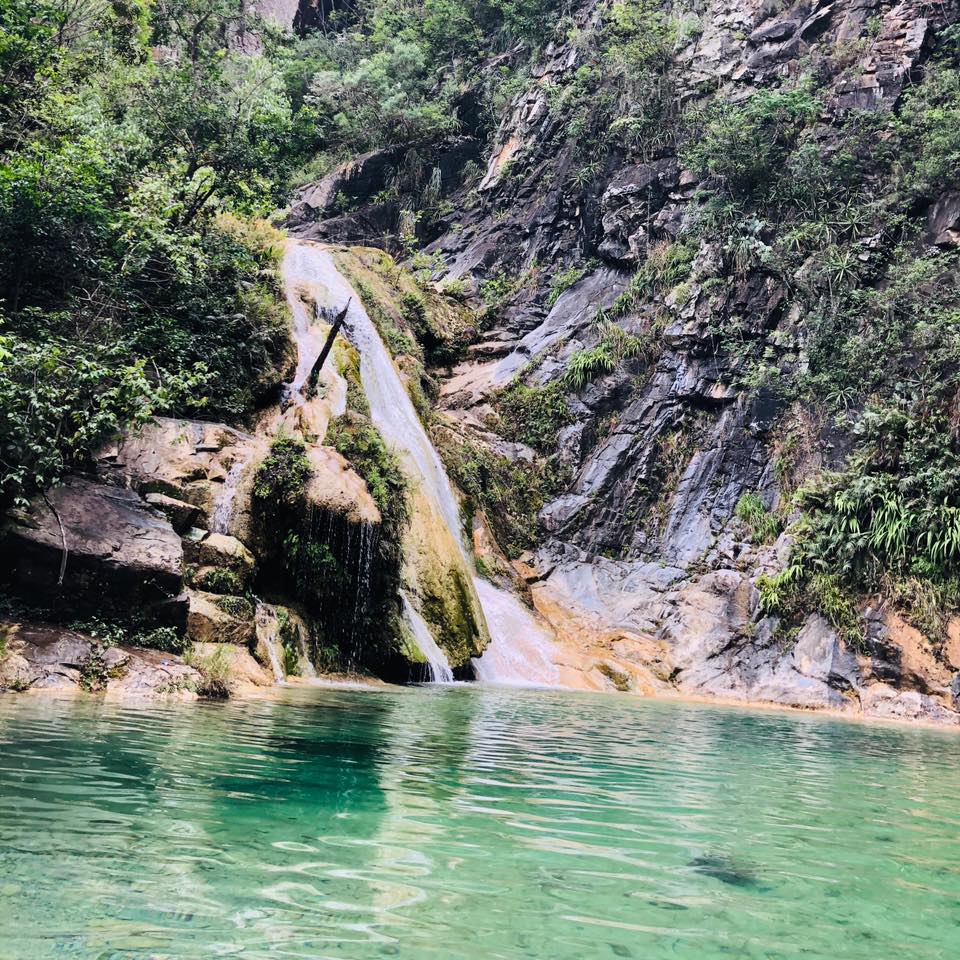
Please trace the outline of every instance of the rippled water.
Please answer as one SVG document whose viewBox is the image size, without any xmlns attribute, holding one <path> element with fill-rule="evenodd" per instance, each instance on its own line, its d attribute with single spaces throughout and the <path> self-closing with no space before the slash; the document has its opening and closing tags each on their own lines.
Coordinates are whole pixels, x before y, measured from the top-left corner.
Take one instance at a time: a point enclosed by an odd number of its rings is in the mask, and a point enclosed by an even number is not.
<svg viewBox="0 0 960 960">
<path fill-rule="evenodd" d="M 224 957 L 365 958 L 577 958 L 955 958 L 960 950 L 960 739 L 943 731 L 862 726 L 822 718 L 584 695 L 458 687 L 389 692 L 297 690 L 267 702 L 127 708 L 87 699 L 71 702 L 25 697 L 0 698 L 0 958 L 18 960 Z"/>
</svg>

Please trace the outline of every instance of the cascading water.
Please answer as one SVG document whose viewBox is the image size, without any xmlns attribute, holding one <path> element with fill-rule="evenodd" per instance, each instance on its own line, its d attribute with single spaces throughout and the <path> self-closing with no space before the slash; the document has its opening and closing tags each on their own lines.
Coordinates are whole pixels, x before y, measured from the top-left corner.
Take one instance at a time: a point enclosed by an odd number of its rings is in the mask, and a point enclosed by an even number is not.
<svg viewBox="0 0 960 960">
<path fill-rule="evenodd" d="M 452 683 L 454 679 L 453 672 L 445 655 L 434 639 L 428 625 L 410 601 L 405 592 L 401 591 L 401 598 L 405 617 L 412 632 L 417 645 L 426 660 L 430 681 L 434 683 Z"/>
<path fill-rule="evenodd" d="M 273 605 L 257 601 L 255 617 L 257 640 L 262 643 L 266 651 L 276 682 L 283 683 L 286 679 L 280 647 L 279 632 L 279 622 L 276 611 Z"/>
<path fill-rule="evenodd" d="M 282 268 L 288 303 L 293 317 L 293 336 L 297 349 L 297 366 L 293 380 L 285 385 L 285 394 L 293 400 L 294 405 L 301 406 L 306 402 L 303 389 L 325 342 L 326 334 L 317 323 L 316 309 L 329 295 L 326 272 L 318 269 L 317 259 L 322 250 L 316 246 L 292 241 L 287 244 Z M 337 417 L 346 410 L 346 385 L 331 362 L 325 364 L 325 377 L 335 387 L 330 398 L 331 414 Z"/>
<path fill-rule="evenodd" d="M 419 483 L 420 500 L 436 515 L 434 522 L 445 524 L 454 540 L 466 570 L 473 571 L 475 567 L 462 538 L 459 504 L 442 463 L 419 418 L 390 355 L 355 291 L 337 268 L 330 251 L 312 244 L 303 244 L 298 255 L 307 259 L 310 266 L 301 268 L 328 290 L 331 309 L 350 301 L 346 326 L 351 340 L 360 353 L 360 373 L 374 424 L 400 457 L 408 472 Z M 559 682 L 558 671 L 551 656 L 552 637 L 513 594 L 478 578 L 474 581 L 492 640 L 483 656 L 473 661 L 479 679 L 502 683 L 551 684 Z M 408 597 L 403 595 L 404 614 L 428 665 L 434 682 L 450 682 L 454 676 L 445 655 L 437 644 L 425 620 Z"/>
<path fill-rule="evenodd" d="M 441 460 L 425 431 L 390 355 L 354 290 L 338 270 L 329 251 L 311 246 L 315 274 L 320 276 L 332 299 L 331 303 L 337 307 L 351 300 L 347 317 L 347 327 L 351 341 L 360 353 L 361 380 L 370 406 L 372 420 L 386 440 L 402 458 L 408 469 L 455 538 L 462 551 L 464 547 L 460 530 L 459 505 Z"/>
<path fill-rule="evenodd" d="M 247 462 L 246 458 L 238 458 L 228 470 L 221 489 L 215 503 L 211 518 L 210 525 L 211 532 L 221 534 L 227 534 L 233 517 L 240 480 Z"/>
<path fill-rule="evenodd" d="M 553 686 L 560 684 L 560 671 L 555 661 L 557 646 L 555 639 L 534 615 L 514 594 L 500 589 L 478 577 L 475 584 L 490 630 L 492 642 L 482 656 L 472 661 L 477 679 L 483 682 L 514 685 Z"/>
</svg>

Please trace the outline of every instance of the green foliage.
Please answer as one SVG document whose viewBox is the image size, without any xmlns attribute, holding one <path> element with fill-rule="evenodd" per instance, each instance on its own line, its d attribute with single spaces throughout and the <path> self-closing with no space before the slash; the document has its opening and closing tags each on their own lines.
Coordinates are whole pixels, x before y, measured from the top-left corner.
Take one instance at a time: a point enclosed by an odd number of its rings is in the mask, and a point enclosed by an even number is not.
<svg viewBox="0 0 960 960">
<path fill-rule="evenodd" d="M 696 124 L 700 128 L 686 142 L 681 155 L 683 163 L 701 178 L 718 181 L 729 195 L 738 198 L 763 197 L 781 175 L 805 131 L 809 130 L 822 112 L 822 103 L 811 94 L 809 84 L 803 84 L 793 89 L 761 90 L 753 93 L 741 104 L 712 101 Z"/>
<path fill-rule="evenodd" d="M 142 620 L 133 616 L 120 619 L 107 619 L 96 617 L 70 623 L 70 628 L 89 635 L 97 640 L 99 646 L 105 649 L 114 646 L 129 646 L 150 648 L 181 655 L 189 648 L 189 641 L 172 626 L 157 627 L 144 624 Z"/>
<path fill-rule="evenodd" d="M 315 592 L 319 589 L 325 592 L 335 592 L 346 584 L 347 578 L 341 565 L 327 544 L 319 541 L 310 536 L 292 531 L 287 533 L 282 542 L 282 559 L 284 567 L 292 578 L 299 595 Z"/>
<path fill-rule="evenodd" d="M 44 331 L 60 327 L 57 318 L 43 318 L 33 325 L 30 338 L 0 330 L 0 501 L 23 501 L 30 492 L 46 488 L 68 470 L 82 463 L 86 455 L 124 424 L 140 425 L 155 413 L 166 412 L 203 380 L 197 373 L 174 374 L 161 384 L 149 374 L 146 359 L 132 359 L 125 344 L 83 344 L 52 334 L 44 337 Z"/>
<path fill-rule="evenodd" d="M 589 190 L 601 169 L 603 156 L 616 145 L 629 154 L 648 158 L 674 141 L 678 127 L 672 73 L 672 59 L 678 23 L 670 11 L 654 0 L 618 0 L 601 8 L 602 14 L 582 31 L 573 30 L 571 38 L 578 48 L 581 64 L 577 70 L 560 77 L 558 85 L 548 89 L 551 110 L 566 122 L 557 124 L 558 136 L 573 143 L 582 161 L 570 184 L 578 190 Z"/>
<path fill-rule="evenodd" d="M 632 334 L 601 313 L 598 318 L 600 340 L 594 346 L 577 351 L 568 359 L 564 382 L 568 388 L 579 391 L 599 376 L 613 372 L 622 361 L 639 357 L 649 363 L 658 350 L 659 325 L 655 324 L 641 335 Z"/>
<path fill-rule="evenodd" d="M 340 20 L 338 29 L 281 44 L 288 94 L 299 108 L 294 116 L 294 136 L 322 159 L 310 171 L 315 176 L 348 156 L 382 147 L 408 146 L 420 151 L 459 130 L 462 90 L 473 88 L 485 123 L 499 100 L 497 79 L 481 69 L 492 53 L 537 44 L 548 36 L 558 14 L 548 0 L 421 0 L 358 0 Z"/>
<path fill-rule="evenodd" d="M 624 316 L 643 304 L 652 301 L 656 295 L 665 293 L 688 279 L 697 250 L 697 245 L 689 242 L 676 242 L 669 244 L 663 243 L 651 246 L 643 263 L 633 276 L 627 288 L 616 300 L 608 312 L 609 316 L 614 318 Z"/>
<path fill-rule="evenodd" d="M 376 428 L 364 417 L 353 412 L 348 413 L 332 421 L 328 429 L 326 442 L 335 447 L 340 454 L 345 457 L 364 480 L 383 518 L 386 536 L 397 536 L 406 523 L 409 515 L 408 496 L 408 483 L 397 458 L 388 448 Z"/>
<path fill-rule="evenodd" d="M 165 626 L 147 630 L 143 630 L 133 633 L 129 640 L 130 645 L 159 650 L 165 652 L 181 655 L 189 648 L 189 641 L 174 628 L 169 626 Z"/>
<path fill-rule="evenodd" d="M 205 699 L 224 700 L 230 698 L 230 677 L 232 662 L 232 652 L 227 645 L 216 645 L 213 651 L 204 654 L 192 649 L 185 654 L 184 661 L 202 675 L 196 690 L 197 694 Z"/>
<path fill-rule="evenodd" d="M 0 504 L 24 499 L 82 463 L 89 452 L 120 426 L 159 413 L 204 413 L 234 420 L 250 411 L 278 381 L 288 345 L 288 321 L 276 274 L 280 247 L 276 230 L 250 227 L 241 217 L 270 210 L 281 195 L 285 171 L 292 165 L 291 106 L 272 62 L 230 51 L 225 39 L 241 22 L 239 6 L 222 0 L 164 0 L 151 5 L 134 0 L 90 4 L 12 0 L 0 9 L 0 414 Z M 150 56 L 153 43 L 168 44 L 167 56 Z"/>
<path fill-rule="evenodd" d="M 122 676 L 123 670 L 122 666 L 118 665 L 111 667 L 107 665 L 105 657 L 106 647 L 100 644 L 96 644 L 91 647 L 90 652 L 79 668 L 79 687 L 87 692 L 99 692 L 105 689 L 109 680 Z"/>
<path fill-rule="evenodd" d="M 437 430 L 435 438 L 451 479 L 469 500 L 465 508 L 471 512 L 477 508 L 484 509 L 497 541 L 511 559 L 536 544 L 539 531 L 539 511 L 560 488 L 563 478 L 553 460 L 532 462 L 512 461 L 491 451 L 486 447 L 445 430 Z"/>
<path fill-rule="evenodd" d="M 769 543 L 776 539 L 780 532 L 782 527 L 779 517 L 769 512 L 758 495 L 754 493 L 745 493 L 739 500 L 735 508 L 735 515 L 750 527 L 752 541 L 756 543 Z"/>
<path fill-rule="evenodd" d="M 618 359 L 608 343 L 602 341 L 593 347 L 581 349 L 572 355 L 568 361 L 565 377 L 568 385 L 575 390 L 580 390 L 599 376 L 611 373 L 616 368 Z"/>
<path fill-rule="evenodd" d="M 804 537 L 804 552 L 854 581 L 867 585 L 876 583 L 884 570 L 899 576 L 917 576 L 942 581 L 960 571 L 960 453 L 949 413 L 930 396 L 869 407 L 853 430 L 859 444 L 844 473 L 824 476 L 816 486 L 801 492 L 800 501 L 809 517 Z M 949 391 L 949 382 L 939 381 L 938 388 Z"/>
<path fill-rule="evenodd" d="M 243 592 L 243 582 L 236 572 L 223 568 L 212 568 L 202 571 L 192 579 L 192 585 L 204 591 L 231 596 L 235 596 Z"/>
<path fill-rule="evenodd" d="M 252 495 L 264 513 L 275 516 L 287 512 L 298 504 L 304 496 L 307 484 L 312 474 L 312 469 L 306 455 L 306 448 L 303 440 L 298 437 L 280 436 L 271 444 L 270 451 L 255 474 L 252 490 Z"/>
<path fill-rule="evenodd" d="M 949 65 L 949 57 L 945 56 L 928 71 L 923 83 L 908 89 L 895 123 L 895 129 L 907 159 L 901 188 L 909 198 L 930 198 L 960 185 L 960 71 L 958 62 Z M 954 28 L 952 46 L 948 41 L 946 51 L 960 49 L 960 41 Z"/>
<path fill-rule="evenodd" d="M 508 439 L 523 443 L 540 452 L 551 452 L 556 448 L 558 431 L 571 420 L 571 416 L 563 385 L 557 381 L 544 386 L 530 386 L 517 382 L 496 395 L 493 402 L 499 418 L 498 427 L 500 434 Z"/>
<path fill-rule="evenodd" d="M 291 618 L 286 610 L 282 607 L 277 609 L 278 635 L 283 653 L 283 668 L 286 676 L 299 676 L 301 671 L 300 662 L 301 654 L 304 644 L 299 625 Z"/>
<path fill-rule="evenodd" d="M 758 578 L 759 608 L 764 614 L 781 616 L 797 624 L 810 612 L 820 613 L 836 631 L 841 640 L 856 650 L 863 650 L 865 637 L 863 621 L 848 589 L 834 575 L 824 572 L 811 573 L 802 562 L 795 562 L 774 576 L 764 574 Z"/>
<path fill-rule="evenodd" d="M 559 298 L 561 294 L 575 285 L 587 273 L 588 267 L 574 265 L 559 273 L 554 276 L 551 281 L 550 290 L 547 300 L 548 306 L 553 306 Z"/>
<path fill-rule="evenodd" d="M 217 607 L 233 617 L 243 620 L 253 620 L 255 613 L 255 609 L 251 600 L 241 596 L 237 596 L 223 595 L 216 598 L 214 602 Z"/>
</svg>

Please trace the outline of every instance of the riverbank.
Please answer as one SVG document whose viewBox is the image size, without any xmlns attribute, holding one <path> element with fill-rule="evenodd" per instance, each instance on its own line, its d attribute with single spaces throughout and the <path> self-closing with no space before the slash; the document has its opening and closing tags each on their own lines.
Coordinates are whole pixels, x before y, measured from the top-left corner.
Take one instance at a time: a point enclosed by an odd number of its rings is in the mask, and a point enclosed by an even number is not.
<svg viewBox="0 0 960 960">
<path fill-rule="evenodd" d="M 73 630 L 42 624 L 18 625 L 16 633 L 10 633 L 11 624 L 0 622 L 0 631 L 8 631 L 7 647 L 0 662 L 0 686 L 9 698 L 17 696 L 103 699 L 107 702 L 147 705 L 152 702 L 188 702 L 202 700 L 281 700 L 292 690 L 350 690 L 380 692 L 409 689 L 365 675 L 324 672 L 312 677 L 288 676 L 281 684 L 241 646 L 206 644 L 186 658 L 172 653 L 125 645 L 105 646 L 95 638 Z M 700 705 L 737 710 L 812 715 L 852 722 L 960 731 L 960 717 L 946 710 L 933 714 L 919 709 L 915 715 L 867 712 L 852 706 L 848 709 L 814 708 L 753 699 L 700 695 L 668 688 L 627 694 L 592 684 L 571 682 L 571 677 L 585 678 L 586 674 L 564 671 L 564 680 L 551 684 L 482 682 L 432 685 L 435 689 L 527 690 L 575 695 L 612 696 L 631 700 Z M 222 683 L 215 696 L 205 695 L 205 678 L 200 668 L 220 649 Z"/>
</svg>

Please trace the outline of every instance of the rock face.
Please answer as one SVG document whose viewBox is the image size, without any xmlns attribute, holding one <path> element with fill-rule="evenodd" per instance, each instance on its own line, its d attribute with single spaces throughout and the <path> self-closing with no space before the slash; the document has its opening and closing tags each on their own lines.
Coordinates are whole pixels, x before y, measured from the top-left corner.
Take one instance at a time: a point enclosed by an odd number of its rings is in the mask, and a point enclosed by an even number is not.
<svg viewBox="0 0 960 960">
<path fill-rule="evenodd" d="M 621 96 L 620 87 L 596 91 L 575 119 L 557 107 L 576 85 L 577 72 L 593 77 L 601 54 L 589 46 L 589 32 L 608 15 L 609 5 L 586 0 L 570 7 L 578 39 L 549 43 L 499 125 L 480 180 L 453 194 L 453 210 L 428 252 L 444 259 L 446 276 L 471 292 L 500 284 L 512 290 L 466 359 L 441 378 L 440 415 L 496 454 L 521 461 L 532 451 L 491 434 L 490 418 L 499 391 L 518 380 L 533 387 L 560 383 L 574 354 L 601 346 L 601 309 L 609 315 L 636 273 L 672 247 L 689 246 L 690 270 L 617 312 L 618 327 L 652 346 L 567 395 L 573 420 L 558 433 L 558 461 L 570 478 L 543 510 L 540 549 L 523 563 L 523 580 L 565 646 L 628 677 L 628 687 L 882 715 L 956 721 L 954 688 L 960 657 L 917 644 L 883 623 L 884 611 L 868 627 L 864 650 L 852 651 L 815 615 L 790 632 L 757 610 L 757 578 L 782 567 L 789 543 L 758 546 L 734 511 L 743 494 L 755 494 L 768 510 L 785 504 L 785 424 L 800 452 L 789 465 L 793 487 L 811 473 L 843 464 L 851 441 L 812 408 L 787 405 L 775 384 L 806 369 L 806 323 L 791 289 L 805 274 L 779 281 L 759 260 L 731 264 L 730 237 L 701 240 L 696 226 L 700 184 L 669 139 L 646 130 L 639 147 L 625 147 L 609 128 L 597 137 L 605 149 L 587 157 L 576 132 L 602 95 Z M 811 145 L 825 157 L 839 146 L 836 133 L 847 120 L 889 113 L 923 71 L 943 29 L 958 19 L 957 4 L 804 0 L 781 6 L 761 0 L 712 0 L 681 21 L 675 39 L 672 104 L 738 103 L 810 73 L 824 104 Z M 955 249 L 959 235 L 956 185 L 943 184 L 944 193 L 919 211 L 931 252 Z M 341 228 L 321 202 L 293 228 L 317 236 Z M 746 245 L 767 249 L 778 241 L 776 224 L 758 225 Z M 577 281 L 561 289 L 554 283 L 566 265 L 578 268 Z M 865 238 L 854 254 L 870 263 L 877 239 Z M 350 229 L 358 229 L 367 209 L 358 193 Z"/>
<path fill-rule="evenodd" d="M 82 690 L 99 690 L 113 696 L 153 697 L 168 696 L 194 698 L 202 678 L 198 671 L 184 663 L 180 657 L 154 650 L 126 647 L 102 647 L 95 638 L 79 632 L 51 626 L 0 624 L 6 635 L 5 654 L 0 660 L 0 689 L 25 690 L 55 690 L 70 693 Z"/>
<path fill-rule="evenodd" d="M 152 606 L 173 600 L 182 591 L 183 553 L 180 539 L 165 516 L 151 507 L 134 491 L 73 477 L 44 497 L 33 502 L 25 511 L 12 513 L 3 533 L 0 563 L 12 586 L 35 603 L 55 605 L 66 603 L 100 609 L 111 604 L 119 607 Z"/>
<path fill-rule="evenodd" d="M 250 490 L 256 468 L 266 454 L 268 443 L 222 424 L 158 417 L 137 430 L 125 433 L 116 441 L 105 446 L 98 455 L 98 469 L 103 477 L 113 483 L 130 486 L 145 496 L 164 496 L 165 500 L 156 502 L 157 507 L 170 515 L 172 522 L 180 524 L 187 518 L 193 526 L 202 517 L 204 527 L 214 524 L 218 511 L 224 518 L 222 533 L 229 533 L 244 541 L 249 537 L 250 515 Z M 193 506 L 198 512 L 188 519 L 188 509 L 175 503 Z"/>
</svg>

